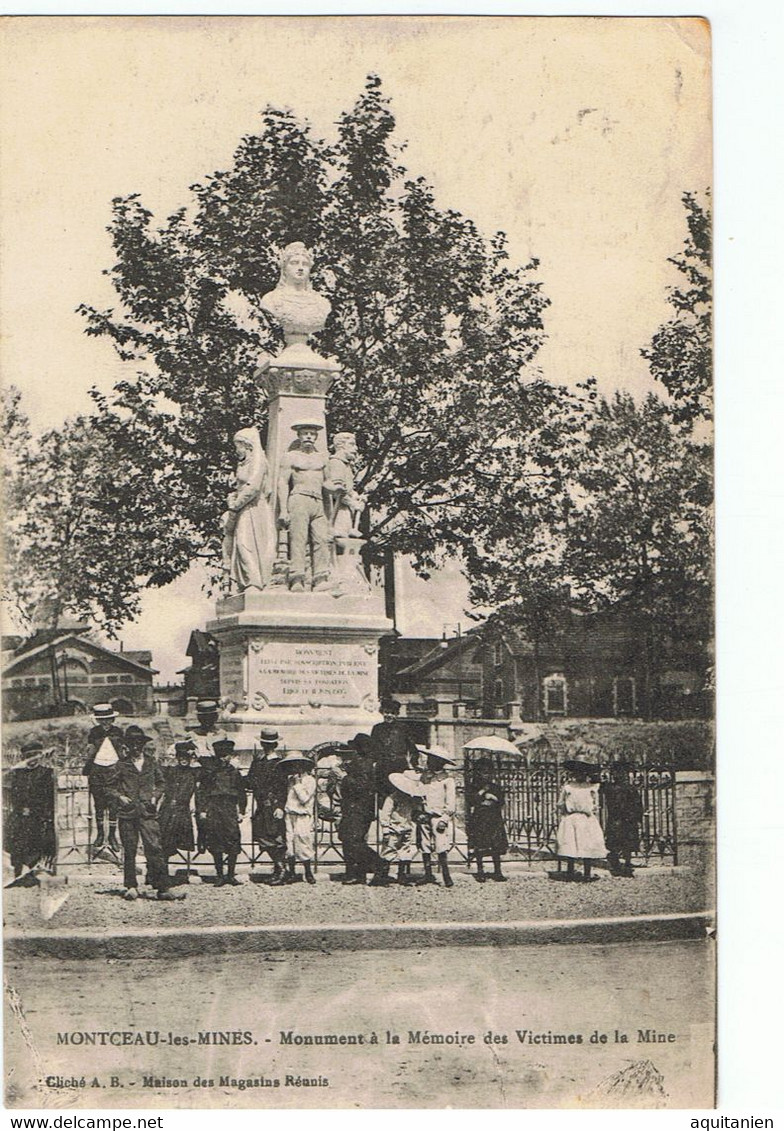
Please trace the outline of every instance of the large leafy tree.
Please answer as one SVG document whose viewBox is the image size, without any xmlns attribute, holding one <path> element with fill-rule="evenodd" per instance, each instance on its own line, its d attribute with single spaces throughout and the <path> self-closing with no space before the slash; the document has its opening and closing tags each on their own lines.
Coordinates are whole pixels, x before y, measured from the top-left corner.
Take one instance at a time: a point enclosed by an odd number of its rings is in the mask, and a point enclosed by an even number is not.
<svg viewBox="0 0 784 1131">
<path fill-rule="evenodd" d="M 138 564 L 146 554 L 164 562 L 166 546 L 182 552 L 180 528 L 172 527 L 164 514 L 173 502 L 165 497 L 166 473 L 160 461 L 141 465 L 132 440 L 124 445 L 121 431 L 104 432 L 96 421 L 81 415 L 33 440 L 27 435 L 7 473 L 4 595 L 13 605 L 23 625 L 55 627 L 64 614 L 84 615 L 113 635 L 117 624 L 139 612 L 139 593 L 145 584 L 162 584 L 172 576 L 165 569 L 156 577 L 139 575 Z"/>
<path fill-rule="evenodd" d="M 114 436 L 131 468 L 154 467 L 160 498 L 154 538 L 135 540 L 125 568 L 144 584 L 160 584 L 185 572 L 195 555 L 217 560 L 218 522 L 231 470 L 230 435 L 241 426 L 266 424 L 266 408 L 256 375 L 260 354 L 278 349 L 280 334 L 258 304 L 277 279 L 277 251 L 293 239 L 305 240 L 318 254 L 313 283 L 333 302 L 333 314 L 315 345 L 342 365 L 329 399 L 329 429 L 356 431 L 364 463 L 359 485 L 369 497 L 367 535 L 376 561 L 391 550 L 410 554 L 424 571 L 444 552 L 469 554 L 502 479 L 511 482 L 527 445 L 560 395 L 540 379 L 532 365 L 544 335 L 542 317 L 546 304 L 533 262 L 516 268 L 509 263 L 503 234 L 488 239 L 461 213 L 439 209 L 429 185 L 404 171 L 394 139 L 394 119 L 377 77 L 371 76 L 355 106 L 341 117 L 333 143 L 321 141 L 289 112 L 266 109 L 261 134 L 242 139 L 231 167 L 193 186 L 191 200 L 160 226 L 136 195 L 115 200 L 110 228 L 117 260 L 110 272 L 119 301 L 111 311 L 82 306 L 89 334 L 109 336 L 129 366 L 129 376 L 107 396 L 96 395 L 96 426 L 110 445 Z"/>
<path fill-rule="evenodd" d="M 652 375 L 663 384 L 670 396 L 673 416 L 676 423 L 688 426 L 711 419 L 713 399 L 712 378 L 712 241 L 710 195 L 707 191 L 703 202 L 694 193 L 688 192 L 683 195 L 688 233 L 681 252 L 668 260 L 681 274 L 681 283 L 668 289 L 668 297 L 674 316 L 656 332 L 649 347 L 640 351 L 648 361 Z"/>
<path fill-rule="evenodd" d="M 592 380 L 548 408 L 546 424 L 534 433 L 536 446 L 529 466 L 518 464 L 514 487 L 502 481 L 493 525 L 486 525 L 467 560 L 473 599 L 492 608 L 488 627 L 492 633 L 519 628 L 533 644 L 535 660 L 541 643 L 555 639 L 567 624 L 570 606 L 588 612 L 612 609 L 637 624 L 644 673 L 643 710 L 654 712 L 657 678 L 669 655 L 690 653 L 696 663 L 707 664 L 712 625 L 712 493 L 710 467 L 704 452 L 673 421 L 670 406 L 653 393 L 639 403 L 628 392 L 600 398 Z"/>
<path fill-rule="evenodd" d="M 667 649 L 674 643 L 707 662 L 707 644 L 712 632 L 712 488 L 710 472 L 701 449 L 690 442 L 672 421 L 669 407 L 652 393 L 639 403 L 629 394 L 618 392 L 610 399 L 599 399 L 588 428 L 575 481 L 574 506 L 569 521 L 563 564 L 577 598 L 590 608 L 618 606 L 637 621 L 644 646 L 646 680 L 645 701 L 648 712 L 652 711 L 656 677 Z"/>
</svg>

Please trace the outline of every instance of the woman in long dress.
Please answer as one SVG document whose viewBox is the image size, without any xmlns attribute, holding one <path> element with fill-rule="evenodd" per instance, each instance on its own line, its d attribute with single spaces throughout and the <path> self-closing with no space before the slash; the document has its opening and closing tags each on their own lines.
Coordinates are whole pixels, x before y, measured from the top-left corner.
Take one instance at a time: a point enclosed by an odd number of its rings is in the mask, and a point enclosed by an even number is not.
<svg viewBox="0 0 784 1131">
<path fill-rule="evenodd" d="M 598 819 L 599 797 L 599 785 L 590 780 L 595 767 L 579 761 L 571 761 L 563 764 L 569 775 L 562 789 L 559 800 L 560 819 L 556 834 L 556 852 L 559 858 L 565 858 L 567 862 L 567 878 L 573 880 L 577 878 L 575 874 L 575 861 L 582 858 L 584 870 L 583 881 L 588 882 L 597 877 L 591 877 L 591 865 L 593 860 L 605 859 L 607 853 L 603 833 Z"/>
<path fill-rule="evenodd" d="M 236 487 L 227 500 L 228 511 L 223 515 L 223 559 L 232 587 L 242 591 L 250 588 L 263 589 L 270 579 L 275 547 L 272 510 L 269 501 L 271 488 L 268 463 L 256 428 L 246 428 L 237 432 L 233 438 L 239 461 L 236 471 Z"/>
</svg>

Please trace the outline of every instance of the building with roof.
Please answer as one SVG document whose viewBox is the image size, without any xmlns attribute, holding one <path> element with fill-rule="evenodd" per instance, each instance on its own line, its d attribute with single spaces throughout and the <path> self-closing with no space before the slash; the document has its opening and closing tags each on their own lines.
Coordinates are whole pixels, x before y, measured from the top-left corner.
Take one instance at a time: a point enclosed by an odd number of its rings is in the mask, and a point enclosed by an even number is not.
<svg viewBox="0 0 784 1131">
<path fill-rule="evenodd" d="M 146 650 L 112 651 L 91 637 L 89 625 L 40 630 L 27 639 L 7 638 L 4 642 L 2 674 L 3 714 L 6 721 L 12 721 L 88 713 L 96 703 L 111 702 L 119 714 L 126 716 L 148 716 L 154 714 L 153 681 L 156 671 L 152 666 L 152 653 Z"/>
<path fill-rule="evenodd" d="M 407 716 L 412 717 L 419 715 L 451 714 L 454 718 L 480 713 L 482 702 L 483 647 L 481 634 L 475 628 L 467 633 L 430 642 L 430 646 L 412 662 L 399 668 L 394 675 L 393 695 L 407 706 Z"/>
<path fill-rule="evenodd" d="M 572 609 L 565 614 L 560 629 L 539 642 L 520 628 L 477 627 L 455 637 L 430 642 L 408 663 L 388 664 L 383 679 L 390 693 L 402 702 L 408 718 L 481 718 L 488 721 L 541 722 L 563 718 L 650 718 L 669 719 L 709 717 L 713 703 L 708 690 L 711 655 L 689 625 L 659 641 L 654 659 L 644 622 L 620 605 L 600 612 L 586 613 Z M 401 638 L 393 645 L 391 657 L 406 656 L 406 641 Z"/>
<path fill-rule="evenodd" d="M 711 704 L 705 690 L 709 656 L 704 646 L 685 629 L 679 637 L 672 634 L 659 642 L 654 657 L 645 624 L 632 613 L 619 606 L 599 612 L 585 613 L 572 609 L 566 615 L 560 631 L 539 642 L 518 628 L 486 633 L 483 651 L 483 714 L 488 718 L 519 718 L 529 721 L 543 721 L 560 717 L 603 718 L 679 718 L 700 717 L 710 714 Z"/>
</svg>

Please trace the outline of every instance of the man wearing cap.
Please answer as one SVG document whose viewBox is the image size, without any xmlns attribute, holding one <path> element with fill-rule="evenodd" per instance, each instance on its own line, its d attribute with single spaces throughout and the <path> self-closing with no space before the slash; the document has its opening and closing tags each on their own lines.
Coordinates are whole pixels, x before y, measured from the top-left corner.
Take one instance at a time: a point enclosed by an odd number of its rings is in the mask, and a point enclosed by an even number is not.
<svg viewBox="0 0 784 1131">
<path fill-rule="evenodd" d="M 316 450 L 317 434 L 324 427 L 315 420 L 303 420 L 292 425 L 298 440 L 281 458 L 278 488 L 279 522 L 289 529 L 289 588 L 296 592 L 305 591 L 306 556 L 309 544 L 312 554 L 312 588 L 316 591 L 328 589 L 330 571 L 329 526 L 324 507 L 324 491 L 330 487 L 327 481 L 327 462 L 325 456 Z"/>
<path fill-rule="evenodd" d="M 274 728 L 262 728 L 260 735 L 260 748 L 255 750 L 253 759 L 244 779 L 246 789 L 252 794 L 255 806 L 252 821 L 252 836 L 260 854 L 268 853 L 273 863 L 273 873 L 270 883 L 276 886 L 285 883 L 285 862 L 286 850 L 285 831 L 286 779 L 276 769 L 281 756 L 278 750 L 279 734 Z"/>
<path fill-rule="evenodd" d="M 393 699 L 384 699 L 381 706 L 384 721 L 374 725 L 370 734 L 370 743 L 372 754 L 376 764 L 376 787 L 380 805 L 391 792 L 389 777 L 390 773 L 404 773 L 409 767 L 417 765 L 417 749 L 405 725 L 399 718 L 401 703 Z"/>
<path fill-rule="evenodd" d="M 93 709 L 95 724 L 88 734 L 88 756 L 82 771 L 87 778 L 96 824 L 96 836 L 92 848 L 99 849 L 104 846 L 105 830 L 105 818 L 108 818 L 108 847 L 117 853 L 120 848 L 117 838 L 117 805 L 107 796 L 106 785 L 111 769 L 118 762 L 118 746 L 123 737 L 121 729 L 115 725 L 116 712 L 110 703 L 98 703 Z"/>
<path fill-rule="evenodd" d="M 204 806 L 200 813 L 203 824 L 206 846 L 213 857 L 216 871 L 216 886 L 239 886 L 241 882 L 236 876 L 236 862 L 241 850 L 240 815 L 245 813 L 247 802 L 244 782 L 239 770 L 229 762 L 235 746 L 234 741 L 228 738 L 219 738 L 213 742 L 214 757 L 211 764 L 203 765 L 200 781 L 200 804 Z M 224 855 L 227 869 L 224 875 Z"/>
<path fill-rule="evenodd" d="M 421 775 L 423 794 L 423 812 L 418 824 L 418 837 L 425 873 L 425 882 L 436 883 L 432 868 L 432 854 L 436 854 L 445 887 L 453 887 L 453 882 L 449 871 L 447 855 L 454 839 L 454 817 L 456 806 L 456 790 L 454 781 L 447 771 L 447 767 L 455 767 L 454 759 L 446 752 L 437 748 L 417 747 L 418 751 L 427 758 L 426 770 Z"/>
<path fill-rule="evenodd" d="M 119 760 L 111 769 L 106 793 L 117 805 L 119 831 L 123 850 L 125 900 L 133 901 L 138 898 L 136 867 L 136 854 L 140 838 L 145 856 L 149 883 L 156 889 L 158 900 L 172 901 L 184 898 L 184 893 L 172 893 L 167 862 L 163 853 L 157 814 L 157 804 L 164 790 L 163 773 L 155 758 L 144 752 L 149 739 L 139 727 L 129 728 L 119 746 Z"/>
</svg>

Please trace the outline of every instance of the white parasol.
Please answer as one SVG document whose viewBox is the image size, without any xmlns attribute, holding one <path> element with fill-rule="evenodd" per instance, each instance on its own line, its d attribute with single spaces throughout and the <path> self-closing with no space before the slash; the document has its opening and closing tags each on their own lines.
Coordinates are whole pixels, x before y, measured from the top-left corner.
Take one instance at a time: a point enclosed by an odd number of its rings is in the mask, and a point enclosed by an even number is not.
<svg viewBox="0 0 784 1131">
<path fill-rule="evenodd" d="M 495 735 L 487 735 L 485 736 L 479 736 L 470 740 L 463 745 L 464 750 L 474 752 L 472 751 L 504 754 L 511 754 L 516 756 L 520 756 L 520 750 L 511 742 L 505 739 Z"/>
</svg>

